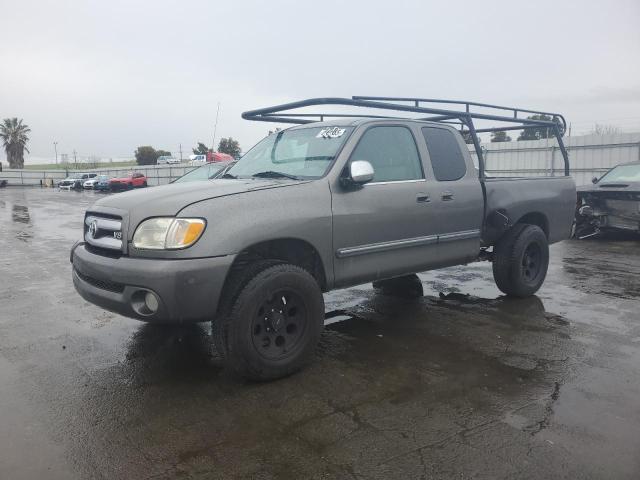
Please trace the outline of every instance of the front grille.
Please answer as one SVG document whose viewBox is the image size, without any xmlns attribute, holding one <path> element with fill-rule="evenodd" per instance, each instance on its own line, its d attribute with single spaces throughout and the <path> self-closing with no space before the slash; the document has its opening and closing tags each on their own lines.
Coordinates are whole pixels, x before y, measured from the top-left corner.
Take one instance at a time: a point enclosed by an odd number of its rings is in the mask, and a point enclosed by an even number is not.
<svg viewBox="0 0 640 480">
<path fill-rule="evenodd" d="M 103 250 L 108 250 L 116 252 L 123 252 L 123 246 L 122 218 L 114 215 L 92 212 L 87 212 L 84 224 L 84 235 L 85 241 L 91 246 Z"/>
<path fill-rule="evenodd" d="M 609 210 L 620 216 L 640 218 L 640 202 L 636 201 L 632 201 L 613 199 L 605 199 L 604 202 L 605 207 Z"/>
<path fill-rule="evenodd" d="M 123 293 L 125 286 L 119 283 L 106 280 L 100 280 L 81 273 L 78 269 L 73 269 L 78 276 L 80 278 L 91 285 L 97 288 L 115 293 Z"/>
</svg>

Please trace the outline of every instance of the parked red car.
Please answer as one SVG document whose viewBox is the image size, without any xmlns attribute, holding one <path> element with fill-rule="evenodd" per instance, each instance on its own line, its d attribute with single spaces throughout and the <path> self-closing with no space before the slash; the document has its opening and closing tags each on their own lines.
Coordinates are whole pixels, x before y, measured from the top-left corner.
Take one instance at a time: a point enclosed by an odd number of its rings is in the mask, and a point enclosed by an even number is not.
<svg viewBox="0 0 640 480">
<path fill-rule="evenodd" d="M 218 152 L 214 152 L 209 151 L 207 154 L 206 159 L 207 163 L 218 162 L 230 162 L 235 160 L 232 156 L 225 153 Z"/>
<path fill-rule="evenodd" d="M 110 179 L 109 184 L 111 190 L 126 190 L 134 188 L 147 187 L 147 179 L 145 175 L 141 173 L 135 172 L 131 172 L 125 177 L 115 178 Z"/>
</svg>

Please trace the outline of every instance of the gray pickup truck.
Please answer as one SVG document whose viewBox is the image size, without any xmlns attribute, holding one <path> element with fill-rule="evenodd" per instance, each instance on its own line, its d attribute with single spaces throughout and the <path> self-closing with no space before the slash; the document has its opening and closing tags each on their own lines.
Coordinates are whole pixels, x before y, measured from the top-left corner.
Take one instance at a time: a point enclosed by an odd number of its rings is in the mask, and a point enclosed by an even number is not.
<svg viewBox="0 0 640 480">
<path fill-rule="evenodd" d="M 553 128 L 562 146 L 560 121 L 520 119 L 517 114 L 504 116 L 470 113 L 469 102 L 464 112 L 419 105 L 428 100 L 412 99 L 414 106 L 405 110 L 404 99 L 354 97 L 350 99 L 314 99 L 243 113 L 247 119 L 298 124 L 267 136 L 217 179 L 174 184 L 109 196 L 98 201 L 85 213 L 84 239 L 73 246 L 71 257 L 74 287 L 86 300 L 114 312 L 148 322 L 174 323 L 212 321 L 214 341 L 230 367 L 244 377 L 266 380 L 294 373 L 312 358 L 324 321 L 323 292 L 369 282 L 391 282 L 414 273 L 482 260 L 492 261 L 495 281 L 504 294 L 520 297 L 535 294 L 545 279 L 549 257 L 548 244 L 570 237 L 577 189 L 568 174 L 568 163 L 564 146 L 565 176 L 537 178 L 487 178 L 477 134 L 489 128 L 475 130 L 473 120 L 508 122 L 504 128 Z M 308 113 L 293 115 L 291 109 L 334 104 L 421 114 L 420 119 L 373 115 L 317 114 L 321 121 L 313 122 Z M 477 148 L 477 169 L 462 136 L 469 134 Z M 462 134 L 451 119 L 460 119 Z"/>
</svg>

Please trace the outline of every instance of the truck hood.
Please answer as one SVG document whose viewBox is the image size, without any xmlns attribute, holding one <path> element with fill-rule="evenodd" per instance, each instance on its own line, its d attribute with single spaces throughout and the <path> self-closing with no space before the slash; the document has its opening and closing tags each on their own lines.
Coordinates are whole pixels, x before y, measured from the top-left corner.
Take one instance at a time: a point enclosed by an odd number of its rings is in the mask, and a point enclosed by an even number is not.
<svg viewBox="0 0 640 480">
<path fill-rule="evenodd" d="M 241 194 L 272 188 L 281 188 L 307 182 L 273 179 L 219 179 L 214 180 L 178 183 L 115 194 L 98 201 L 90 210 L 95 207 L 109 209 L 115 209 L 127 211 L 131 217 L 139 219 L 154 216 L 175 216 L 184 208 L 195 203 L 219 197 Z"/>
</svg>

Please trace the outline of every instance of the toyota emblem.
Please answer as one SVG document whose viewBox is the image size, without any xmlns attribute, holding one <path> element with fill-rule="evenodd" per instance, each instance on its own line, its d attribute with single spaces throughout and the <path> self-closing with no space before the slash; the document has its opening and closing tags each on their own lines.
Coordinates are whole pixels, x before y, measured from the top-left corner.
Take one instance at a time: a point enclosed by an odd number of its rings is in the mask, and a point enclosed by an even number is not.
<svg viewBox="0 0 640 480">
<path fill-rule="evenodd" d="M 93 220 L 95 221 L 92 221 L 89 227 L 89 235 L 92 237 L 90 238 L 95 238 L 97 233 L 98 228 L 97 225 L 97 221 Z"/>
</svg>

